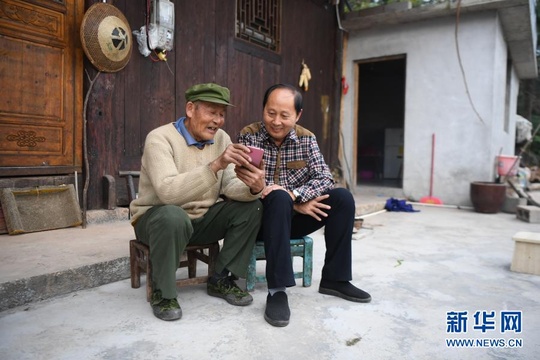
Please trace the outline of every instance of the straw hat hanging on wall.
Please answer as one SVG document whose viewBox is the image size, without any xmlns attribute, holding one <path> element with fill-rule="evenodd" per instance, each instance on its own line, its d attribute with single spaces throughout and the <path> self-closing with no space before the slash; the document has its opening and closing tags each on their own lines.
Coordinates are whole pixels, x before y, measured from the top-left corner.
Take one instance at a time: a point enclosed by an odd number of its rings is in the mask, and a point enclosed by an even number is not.
<svg viewBox="0 0 540 360">
<path fill-rule="evenodd" d="M 131 29 L 127 20 L 120 10 L 114 6 L 106 3 L 95 3 L 88 9 L 83 18 L 80 33 L 83 50 L 90 61 L 99 71 L 110 72 L 115 72 L 121 70 L 126 66 L 130 59 L 132 48 L 132 34 Z"/>
</svg>

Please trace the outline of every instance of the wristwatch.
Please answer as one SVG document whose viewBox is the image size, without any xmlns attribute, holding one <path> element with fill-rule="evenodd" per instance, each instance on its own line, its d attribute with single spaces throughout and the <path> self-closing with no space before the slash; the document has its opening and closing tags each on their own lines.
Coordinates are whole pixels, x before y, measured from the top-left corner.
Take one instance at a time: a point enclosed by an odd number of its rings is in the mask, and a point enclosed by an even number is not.
<svg viewBox="0 0 540 360">
<path fill-rule="evenodd" d="M 300 201 L 301 194 L 295 189 L 293 190 L 292 191 L 292 192 L 295 197 L 294 202 L 299 203 Z"/>
</svg>

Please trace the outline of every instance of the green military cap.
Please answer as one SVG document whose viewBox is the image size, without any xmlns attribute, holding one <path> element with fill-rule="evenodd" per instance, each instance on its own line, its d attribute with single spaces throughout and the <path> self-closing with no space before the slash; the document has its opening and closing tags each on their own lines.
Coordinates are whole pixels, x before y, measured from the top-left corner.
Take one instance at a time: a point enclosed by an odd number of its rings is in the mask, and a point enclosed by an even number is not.
<svg viewBox="0 0 540 360">
<path fill-rule="evenodd" d="M 208 83 L 204 84 L 198 84 L 193 86 L 186 91 L 185 94 L 186 101 L 190 101 L 192 102 L 199 101 L 203 101 L 226 105 L 229 106 L 235 106 L 230 103 L 230 92 L 228 88 L 218 85 L 214 83 Z"/>
</svg>

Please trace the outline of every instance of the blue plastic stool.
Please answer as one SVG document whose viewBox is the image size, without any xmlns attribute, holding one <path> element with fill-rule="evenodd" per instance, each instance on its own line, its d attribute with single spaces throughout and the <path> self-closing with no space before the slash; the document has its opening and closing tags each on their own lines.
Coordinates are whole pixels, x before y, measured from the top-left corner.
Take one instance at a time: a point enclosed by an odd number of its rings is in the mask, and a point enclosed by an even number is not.
<svg viewBox="0 0 540 360">
<path fill-rule="evenodd" d="M 297 256 L 303 258 L 303 267 L 302 271 L 294 272 L 294 278 L 299 278 L 303 279 L 303 286 L 307 287 L 311 286 L 313 263 L 313 242 L 312 238 L 308 236 L 304 236 L 303 238 L 290 240 L 291 252 L 291 257 Z M 256 282 L 266 282 L 266 278 L 265 275 L 256 275 L 256 261 L 266 259 L 264 247 L 264 243 L 260 241 L 257 241 L 254 247 L 248 267 L 246 279 L 246 285 L 247 291 L 253 291 Z"/>
</svg>

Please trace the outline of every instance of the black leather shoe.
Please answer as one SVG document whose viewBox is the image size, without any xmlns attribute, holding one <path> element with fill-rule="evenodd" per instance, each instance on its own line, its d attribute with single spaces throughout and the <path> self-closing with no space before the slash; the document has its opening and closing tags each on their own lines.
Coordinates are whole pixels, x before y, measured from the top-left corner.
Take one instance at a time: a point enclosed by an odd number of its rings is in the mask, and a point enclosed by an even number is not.
<svg viewBox="0 0 540 360">
<path fill-rule="evenodd" d="M 283 327 L 289 324 L 290 315 L 290 311 L 288 303 L 288 298 L 286 293 L 282 291 L 278 291 L 273 295 L 268 294 L 266 308 L 264 316 L 265 320 L 270 324 L 277 327 Z"/>
<path fill-rule="evenodd" d="M 336 296 L 350 301 L 366 303 L 371 301 L 371 297 L 370 294 L 356 287 L 347 281 L 331 281 L 322 279 L 320 285 L 319 292 L 323 294 Z"/>
</svg>

